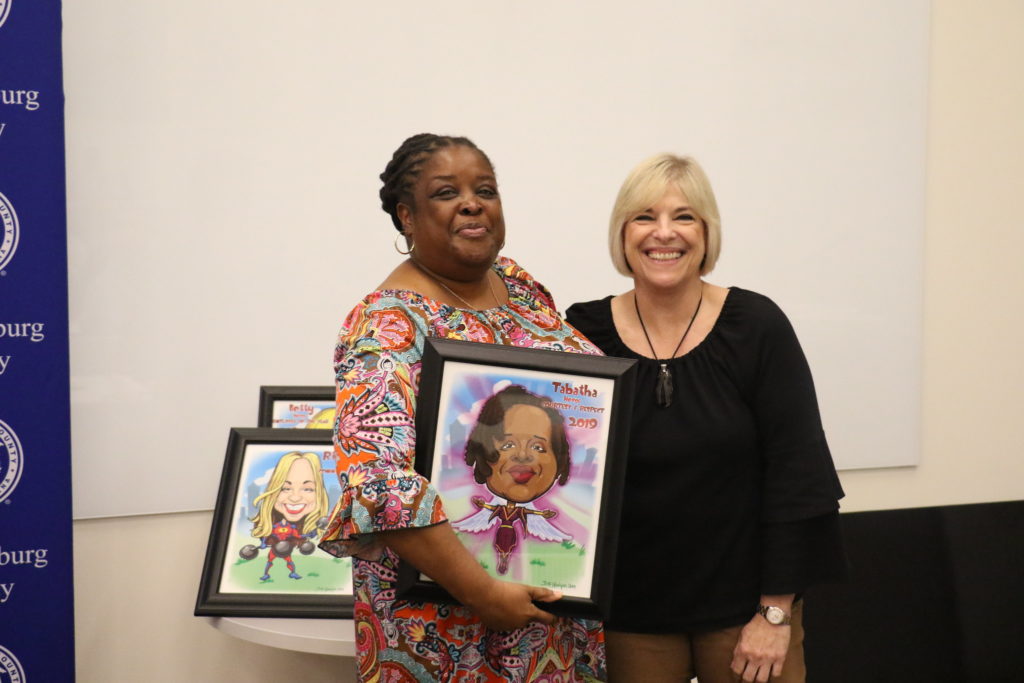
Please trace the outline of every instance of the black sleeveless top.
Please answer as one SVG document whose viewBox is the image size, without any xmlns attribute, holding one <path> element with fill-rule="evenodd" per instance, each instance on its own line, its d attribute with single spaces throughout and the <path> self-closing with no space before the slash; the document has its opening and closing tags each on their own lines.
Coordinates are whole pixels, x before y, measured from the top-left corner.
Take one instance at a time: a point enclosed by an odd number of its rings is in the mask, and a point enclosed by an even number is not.
<svg viewBox="0 0 1024 683">
<path fill-rule="evenodd" d="M 769 298 L 733 286 L 716 323 L 704 341 L 684 356 L 667 361 L 676 389 L 671 407 L 661 409 L 655 401 L 655 383 L 661 363 L 633 352 L 623 343 L 612 322 L 611 297 L 570 306 L 565 318 L 608 355 L 639 359 L 611 614 L 607 624 L 609 629 L 633 632 L 687 632 L 723 628 L 747 622 L 755 612 L 761 594 L 801 593 L 813 582 L 843 577 L 846 565 L 838 527 L 838 501 L 843 494 L 823 432 L 809 367 L 788 319 Z"/>
</svg>

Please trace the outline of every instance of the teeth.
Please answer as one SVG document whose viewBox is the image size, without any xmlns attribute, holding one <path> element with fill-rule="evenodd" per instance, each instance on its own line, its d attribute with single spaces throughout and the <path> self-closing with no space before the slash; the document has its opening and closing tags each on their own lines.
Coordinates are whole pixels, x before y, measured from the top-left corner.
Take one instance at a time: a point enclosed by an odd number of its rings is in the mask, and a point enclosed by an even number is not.
<svg viewBox="0 0 1024 683">
<path fill-rule="evenodd" d="M 651 258 L 657 260 L 669 260 L 673 259 L 678 258 L 682 255 L 682 252 L 649 252 L 648 255 Z"/>
</svg>

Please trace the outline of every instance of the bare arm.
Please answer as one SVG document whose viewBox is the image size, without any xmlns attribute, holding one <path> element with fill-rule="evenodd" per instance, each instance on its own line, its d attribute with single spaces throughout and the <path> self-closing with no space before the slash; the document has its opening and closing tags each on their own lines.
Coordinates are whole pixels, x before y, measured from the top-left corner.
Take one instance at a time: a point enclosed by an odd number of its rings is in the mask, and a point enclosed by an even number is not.
<svg viewBox="0 0 1024 683">
<path fill-rule="evenodd" d="M 384 544 L 436 581 L 492 629 L 505 630 L 521 627 L 532 621 L 551 623 L 554 616 L 537 608 L 532 601 L 555 601 L 562 595 L 547 589 L 529 587 L 492 579 L 461 544 L 447 521 L 440 499 L 427 480 L 413 471 L 416 382 L 415 368 L 421 359 L 412 339 L 429 335 L 430 321 L 424 312 L 393 297 L 367 298 L 349 314 L 339 338 L 335 364 L 338 414 L 335 423 L 335 449 L 346 483 L 322 545 L 334 555 L 355 553 L 374 560 Z M 376 331 L 369 342 L 362 331 L 369 325 Z M 495 509 L 481 500 L 476 506 Z"/>
<path fill-rule="evenodd" d="M 535 606 L 532 601 L 551 602 L 561 598 L 561 593 L 549 589 L 501 581 L 489 576 L 459 541 L 449 524 L 445 522 L 431 526 L 382 532 L 379 536 L 381 541 L 443 587 L 454 597 L 476 614 L 488 628 L 505 631 L 523 627 L 532 620 L 551 625 L 555 616 Z"/>
<path fill-rule="evenodd" d="M 483 498 L 478 496 L 471 497 L 471 502 L 477 507 L 481 509 L 495 510 L 498 506 L 491 504 L 486 503 Z"/>
</svg>

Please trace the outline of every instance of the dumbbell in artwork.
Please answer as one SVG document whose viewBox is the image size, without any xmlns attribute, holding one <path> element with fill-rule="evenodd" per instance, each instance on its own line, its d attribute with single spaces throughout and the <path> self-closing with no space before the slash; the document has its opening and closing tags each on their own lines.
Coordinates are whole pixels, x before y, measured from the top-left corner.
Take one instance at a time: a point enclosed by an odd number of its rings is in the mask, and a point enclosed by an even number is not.
<svg viewBox="0 0 1024 683">
<path fill-rule="evenodd" d="M 276 559 L 284 560 L 290 579 L 302 579 L 291 556 L 296 549 L 305 556 L 314 552 L 317 538 L 326 526 L 328 509 L 328 499 L 319 458 L 315 453 L 294 451 L 281 456 L 274 468 L 264 490 L 254 501 L 258 511 L 250 520 L 252 524 L 251 536 L 260 540 L 259 545 L 247 544 L 238 551 L 242 560 L 254 560 L 262 550 L 267 550 L 267 558 L 260 581 L 270 581 L 272 569 Z"/>
</svg>

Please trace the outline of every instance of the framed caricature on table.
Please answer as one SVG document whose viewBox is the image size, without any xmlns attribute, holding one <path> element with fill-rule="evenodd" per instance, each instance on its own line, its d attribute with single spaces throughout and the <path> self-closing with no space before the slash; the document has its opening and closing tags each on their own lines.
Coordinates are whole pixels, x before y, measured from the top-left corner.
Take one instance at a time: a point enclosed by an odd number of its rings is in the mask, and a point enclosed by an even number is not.
<svg viewBox="0 0 1024 683">
<path fill-rule="evenodd" d="M 416 469 L 429 479 L 442 497 L 449 521 L 460 540 L 486 571 L 496 578 L 561 590 L 565 599 L 544 607 L 556 613 L 599 618 L 605 615 L 610 596 L 630 416 L 634 360 L 457 341 L 428 339 L 425 346 L 417 406 L 417 438 Z M 436 584 L 405 563 L 400 573 L 401 597 L 454 601 Z"/>
<path fill-rule="evenodd" d="M 335 387 L 330 385 L 314 386 L 266 386 L 260 386 L 258 417 L 257 427 L 282 428 L 332 429 L 335 412 Z"/>
<path fill-rule="evenodd" d="M 350 560 L 333 557 L 316 547 L 326 525 L 327 518 L 341 491 L 336 473 L 331 431 L 318 429 L 232 429 L 230 435 L 195 611 L 200 616 L 304 617 L 351 617 L 353 597 Z"/>
</svg>

